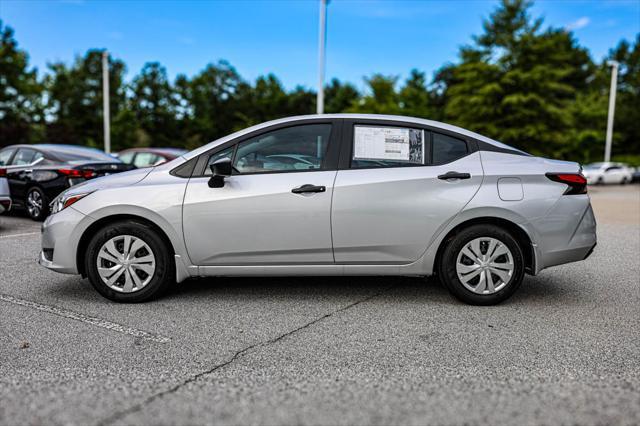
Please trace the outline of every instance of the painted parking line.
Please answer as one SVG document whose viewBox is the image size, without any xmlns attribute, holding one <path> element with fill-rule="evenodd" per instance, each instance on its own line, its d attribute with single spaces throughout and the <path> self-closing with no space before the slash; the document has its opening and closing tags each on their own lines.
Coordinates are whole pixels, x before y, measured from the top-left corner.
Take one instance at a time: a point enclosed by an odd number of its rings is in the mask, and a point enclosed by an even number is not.
<svg viewBox="0 0 640 426">
<path fill-rule="evenodd" d="M 0 235 L 0 239 L 16 237 L 28 236 L 35 235 L 39 235 L 42 233 L 40 232 L 31 232 L 29 233 L 12 234 L 4 235 Z"/>
<path fill-rule="evenodd" d="M 150 333 L 145 331 L 129 327 L 96 317 L 89 316 L 81 313 L 54 306 L 46 305 L 4 294 L 0 294 L 0 301 L 11 303 L 22 306 L 29 307 L 66 318 L 71 319 L 120 333 L 129 335 L 151 341 L 161 343 L 168 343 L 171 339 L 167 337 Z"/>
</svg>

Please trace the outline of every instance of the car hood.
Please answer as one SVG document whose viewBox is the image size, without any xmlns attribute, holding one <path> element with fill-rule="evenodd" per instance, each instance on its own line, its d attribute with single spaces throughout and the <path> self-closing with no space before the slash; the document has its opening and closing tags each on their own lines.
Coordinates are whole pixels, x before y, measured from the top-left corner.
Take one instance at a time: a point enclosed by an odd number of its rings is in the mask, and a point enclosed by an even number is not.
<svg viewBox="0 0 640 426">
<path fill-rule="evenodd" d="M 73 186 L 66 191 L 65 190 L 65 195 L 69 195 L 82 194 L 103 189 L 123 187 L 133 185 L 144 179 L 154 168 L 148 167 L 110 175 L 89 180 Z"/>
</svg>

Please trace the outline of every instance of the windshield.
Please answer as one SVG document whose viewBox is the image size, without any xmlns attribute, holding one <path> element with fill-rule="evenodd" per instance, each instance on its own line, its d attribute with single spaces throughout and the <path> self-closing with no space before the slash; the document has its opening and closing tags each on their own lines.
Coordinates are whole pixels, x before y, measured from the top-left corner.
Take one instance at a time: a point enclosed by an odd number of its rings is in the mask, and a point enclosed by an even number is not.
<svg viewBox="0 0 640 426">
<path fill-rule="evenodd" d="M 603 164 L 601 163 L 593 163 L 595 164 L 591 164 L 584 166 L 585 171 L 586 170 L 596 170 L 601 168 Z"/>
</svg>

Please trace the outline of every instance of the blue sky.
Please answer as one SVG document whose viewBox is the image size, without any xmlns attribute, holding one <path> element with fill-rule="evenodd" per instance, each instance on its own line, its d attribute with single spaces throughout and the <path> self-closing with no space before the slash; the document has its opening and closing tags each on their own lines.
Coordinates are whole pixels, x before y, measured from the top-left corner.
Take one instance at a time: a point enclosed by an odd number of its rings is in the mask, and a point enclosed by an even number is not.
<svg viewBox="0 0 640 426">
<path fill-rule="evenodd" d="M 193 75 L 210 62 L 226 58 L 245 79 L 252 80 L 262 74 L 274 72 L 289 89 L 299 84 L 314 88 L 317 77 L 318 0 L 243 1 L 180 1 L 0 0 L 0 19 L 15 29 L 18 43 L 29 52 L 32 64 L 42 71 L 50 61 L 70 61 L 90 48 L 108 48 L 113 55 L 124 60 L 128 67 L 128 78 L 139 71 L 145 62 L 158 61 L 166 67 L 171 78 L 180 73 Z M 424 69 L 430 77 L 442 64 L 456 60 L 459 47 L 470 42 L 472 35 L 480 33 L 482 20 L 496 7 L 496 1 L 442 1 L 332 0 L 328 7 L 327 78 L 335 77 L 363 86 L 362 77 L 378 72 L 406 77 L 412 68 Z M 633 40 L 640 29 L 640 0 L 604 0 L 600 1 L 549 0 L 536 2 L 531 13 L 535 16 L 544 16 L 547 25 L 572 29 L 580 43 L 591 51 L 592 57 L 599 60 L 621 39 Z"/>
</svg>

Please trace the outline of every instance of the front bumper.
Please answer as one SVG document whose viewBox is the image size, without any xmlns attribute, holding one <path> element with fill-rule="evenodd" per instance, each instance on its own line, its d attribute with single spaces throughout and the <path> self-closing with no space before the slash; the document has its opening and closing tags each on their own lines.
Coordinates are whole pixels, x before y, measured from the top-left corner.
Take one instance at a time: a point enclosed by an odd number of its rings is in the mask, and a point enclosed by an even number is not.
<svg viewBox="0 0 640 426">
<path fill-rule="evenodd" d="M 71 206 L 62 211 L 48 217 L 42 225 L 41 230 L 42 234 L 41 239 L 43 251 L 40 252 L 37 262 L 41 265 L 56 272 L 71 274 L 78 274 L 78 270 L 76 262 L 76 255 L 82 229 L 79 225 L 87 216 L 72 208 Z M 48 252 L 45 256 L 45 250 Z"/>
</svg>

